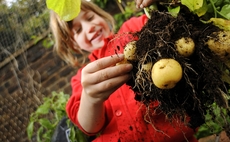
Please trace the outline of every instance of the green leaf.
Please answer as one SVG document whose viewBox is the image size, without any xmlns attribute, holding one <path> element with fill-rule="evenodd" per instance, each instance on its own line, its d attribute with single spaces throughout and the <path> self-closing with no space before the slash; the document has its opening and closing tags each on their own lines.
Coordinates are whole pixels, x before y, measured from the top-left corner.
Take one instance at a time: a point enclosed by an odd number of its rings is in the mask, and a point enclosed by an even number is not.
<svg viewBox="0 0 230 142">
<path fill-rule="evenodd" d="M 33 112 L 30 116 L 30 121 L 32 122 L 33 120 L 33 122 L 37 121 L 38 117 L 38 114 L 37 114 Z"/>
<path fill-rule="evenodd" d="M 230 4 L 226 5 L 224 5 L 221 10 L 220 13 L 225 16 L 226 19 L 230 20 L 230 11 L 229 13 L 230 9 Z"/>
<path fill-rule="evenodd" d="M 203 4 L 203 0 L 181 0 L 181 3 L 189 8 L 190 11 L 193 12 L 196 10 L 200 9 L 201 8 Z"/>
<path fill-rule="evenodd" d="M 58 14 L 62 20 L 66 21 L 70 21 L 74 19 L 76 17 L 77 17 L 80 12 L 81 0 L 46 0 L 47 8 L 52 10 Z"/>
<path fill-rule="evenodd" d="M 32 121 L 30 122 L 29 123 L 27 127 L 27 134 L 30 140 L 33 134 L 34 122 Z"/>
<path fill-rule="evenodd" d="M 226 20 L 221 18 L 212 18 L 208 21 L 210 22 L 214 22 L 212 23 L 221 29 L 226 30 L 230 30 L 230 20 Z"/>
<path fill-rule="evenodd" d="M 145 13 L 148 18 L 150 19 L 151 17 L 150 13 L 154 10 L 157 10 L 158 8 L 156 4 L 153 4 L 148 7 L 145 7 L 144 10 Z"/>
<path fill-rule="evenodd" d="M 44 118 L 40 118 L 42 119 L 39 119 L 39 124 L 47 129 L 52 129 L 53 127 L 51 123 L 48 119 Z"/>
<path fill-rule="evenodd" d="M 37 140 L 38 142 L 42 142 L 41 138 L 40 138 L 43 132 L 43 127 L 40 127 L 37 132 Z"/>
<path fill-rule="evenodd" d="M 206 0 L 205 2 L 204 0 L 203 5 L 200 9 L 195 10 L 195 13 L 198 14 L 196 15 L 200 17 L 206 14 L 207 10 L 208 12 L 209 4 L 208 6 Z"/>
<path fill-rule="evenodd" d="M 77 139 L 76 133 L 76 129 L 75 131 L 74 127 L 70 127 L 70 133 L 69 137 L 71 140 L 76 139 Z"/>
<path fill-rule="evenodd" d="M 39 114 L 47 114 L 49 111 L 50 106 L 50 102 L 46 101 L 48 102 L 46 102 L 37 108 L 36 112 L 34 113 Z"/>
<path fill-rule="evenodd" d="M 46 131 L 44 134 L 43 132 L 42 138 L 47 142 L 51 142 L 52 137 L 49 137 L 53 135 L 53 130 L 50 130 Z"/>
<path fill-rule="evenodd" d="M 170 13 L 173 17 L 177 17 L 177 16 L 180 10 L 180 6 L 178 6 L 174 8 L 168 7 L 169 14 Z"/>
<path fill-rule="evenodd" d="M 87 141 L 86 140 L 86 136 L 83 132 L 78 129 L 74 132 L 76 132 L 76 136 L 78 140 L 78 141 L 83 142 Z"/>
</svg>

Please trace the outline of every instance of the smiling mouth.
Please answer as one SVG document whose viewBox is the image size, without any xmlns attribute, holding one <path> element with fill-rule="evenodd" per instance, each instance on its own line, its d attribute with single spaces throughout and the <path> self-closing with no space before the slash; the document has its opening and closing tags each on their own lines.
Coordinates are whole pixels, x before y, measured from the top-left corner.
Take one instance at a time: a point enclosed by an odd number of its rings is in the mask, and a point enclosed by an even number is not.
<svg viewBox="0 0 230 142">
<path fill-rule="evenodd" d="M 92 37 L 91 41 L 92 41 L 100 37 L 101 37 L 102 31 L 103 30 L 98 30 L 100 31 L 97 31 L 95 35 Z"/>
</svg>

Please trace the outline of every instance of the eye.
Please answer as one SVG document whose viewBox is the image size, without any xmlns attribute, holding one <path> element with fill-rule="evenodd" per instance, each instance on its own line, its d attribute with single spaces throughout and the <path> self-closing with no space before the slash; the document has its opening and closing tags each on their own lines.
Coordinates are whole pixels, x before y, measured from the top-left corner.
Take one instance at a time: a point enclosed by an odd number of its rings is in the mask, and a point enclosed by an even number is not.
<svg viewBox="0 0 230 142">
<path fill-rule="evenodd" d="M 82 29 L 81 27 L 78 27 L 73 30 L 77 33 L 80 33 Z"/>
<path fill-rule="evenodd" d="M 92 21 L 94 17 L 94 15 L 92 14 L 87 17 L 87 21 Z"/>
</svg>

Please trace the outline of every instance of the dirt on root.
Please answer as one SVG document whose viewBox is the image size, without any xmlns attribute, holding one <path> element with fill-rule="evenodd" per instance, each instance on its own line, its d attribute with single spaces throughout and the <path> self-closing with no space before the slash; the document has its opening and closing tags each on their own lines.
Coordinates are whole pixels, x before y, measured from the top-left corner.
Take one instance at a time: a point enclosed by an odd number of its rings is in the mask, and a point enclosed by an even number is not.
<svg viewBox="0 0 230 142">
<path fill-rule="evenodd" d="M 198 17 L 190 13 L 185 10 L 175 18 L 165 11 L 154 11 L 151 15 L 151 17 L 141 31 L 135 34 L 138 38 L 136 45 L 137 46 L 136 53 L 137 61 L 129 61 L 133 64 L 134 68 L 132 72 L 132 79 L 127 84 L 135 91 L 135 99 L 143 103 L 147 106 L 154 101 L 160 101 L 159 109 L 163 111 L 169 120 L 172 119 L 175 114 L 180 115 L 181 120 L 186 120 L 187 116 L 191 117 L 188 126 L 194 129 L 205 123 L 205 115 L 210 108 L 209 108 L 215 101 L 219 107 L 227 108 L 227 103 L 223 94 L 227 94 L 227 89 L 225 83 L 221 80 L 222 72 L 219 65 L 222 65 L 222 61 L 211 52 L 205 43 L 207 41 L 207 37 L 212 35 L 213 32 L 220 31 L 220 29 L 211 24 L 203 24 Z M 173 89 L 158 89 L 153 83 L 151 77 L 151 73 L 141 69 L 142 65 L 152 61 L 153 64 L 163 58 L 172 58 L 179 62 L 183 70 L 183 77 Z M 182 57 L 176 50 L 174 42 L 182 37 L 189 37 L 193 39 L 195 43 L 195 52 L 189 57 Z"/>
</svg>

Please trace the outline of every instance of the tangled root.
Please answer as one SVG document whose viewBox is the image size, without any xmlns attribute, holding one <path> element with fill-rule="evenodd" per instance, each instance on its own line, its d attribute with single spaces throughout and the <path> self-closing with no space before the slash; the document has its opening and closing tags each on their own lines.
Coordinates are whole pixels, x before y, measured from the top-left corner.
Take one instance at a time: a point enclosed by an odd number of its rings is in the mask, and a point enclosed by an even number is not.
<svg viewBox="0 0 230 142">
<path fill-rule="evenodd" d="M 151 16 L 151 17 L 141 31 L 135 34 L 138 38 L 136 43 L 137 49 L 136 48 L 137 61 L 131 61 L 134 67 L 132 74 L 132 79 L 127 84 L 136 92 L 135 99 L 144 103 L 147 107 L 152 101 L 157 101 L 160 103 L 159 107 L 166 115 L 168 119 L 173 119 L 175 114 L 180 114 L 180 118 L 183 122 L 188 115 L 190 117 L 189 126 L 194 129 L 205 123 L 205 116 L 213 103 L 215 102 L 220 107 L 226 108 L 228 104 L 224 95 L 227 95 L 227 89 L 224 82 L 222 80 L 222 71 L 220 67 L 222 63 L 210 50 L 205 43 L 207 36 L 214 32 L 219 31 L 220 29 L 210 24 L 203 24 L 195 15 L 181 14 L 176 18 L 165 12 L 154 11 Z M 173 58 L 179 62 L 183 69 L 183 77 L 174 88 L 166 90 L 157 88 L 153 83 L 151 77 L 151 72 L 142 69 L 142 65 L 150 62 L 153 64 L 163 58 Z M 195 52 L 189 57 L 182 57 L 176 50 L 175 41 L 182 37 L 189 37 L 193 39 L 195 43 Z"/>
</svg>

